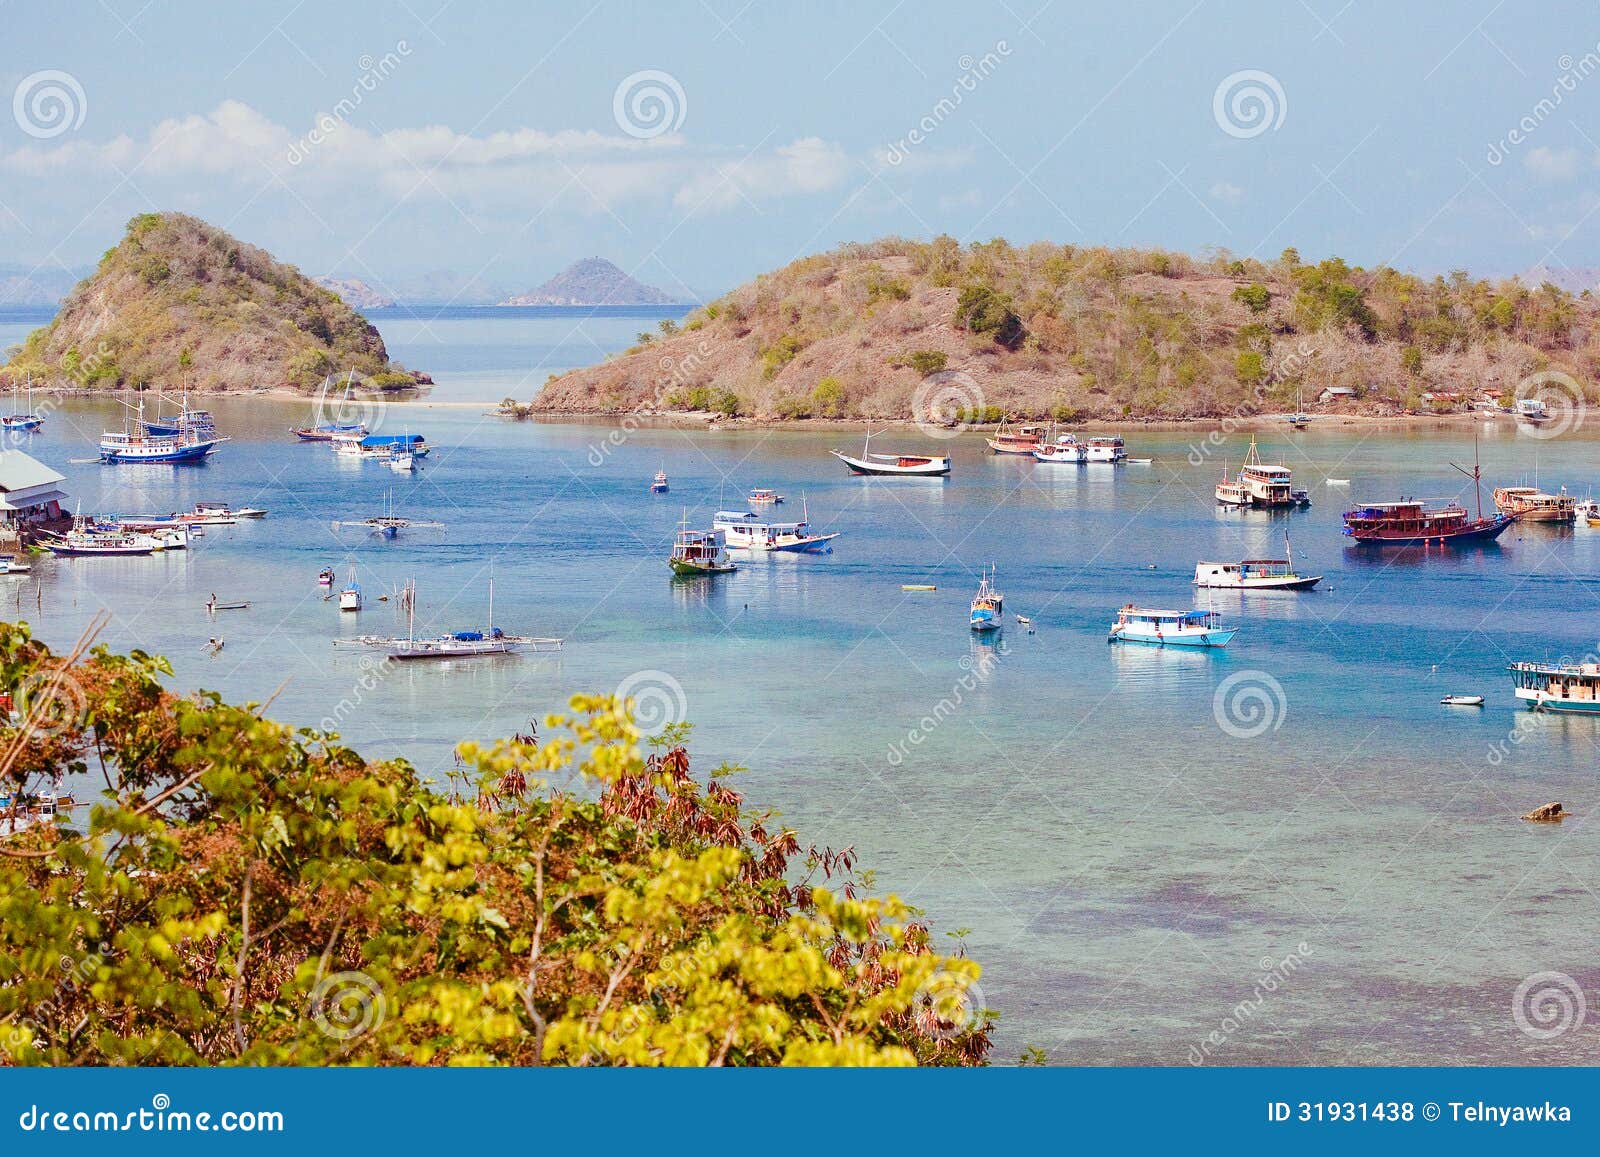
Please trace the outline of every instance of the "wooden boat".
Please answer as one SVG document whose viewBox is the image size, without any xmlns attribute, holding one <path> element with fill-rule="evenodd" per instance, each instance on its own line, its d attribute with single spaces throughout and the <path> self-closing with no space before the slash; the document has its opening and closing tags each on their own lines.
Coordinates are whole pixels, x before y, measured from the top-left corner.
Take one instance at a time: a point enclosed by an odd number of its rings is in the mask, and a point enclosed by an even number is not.
<svg viewBox="0 0 1600 1157">
<path fill-rule="evenodd" d="M 808 521 L 786 522 L 765 522 L 751 512 L 718 511 L 713 518 L 713 530 L 724 534 L 728 549 L 769 552 L 824 554 L 832 551 L 831 543 L 840 533 L 811 534 Z"/>
<path fill-rule="evenodd" d="M 517 653 L 522 647 L 518 639 L 493 626 L 493 581 L 489 580 L 489 624 L 482 630 L 461 631 L 428 639 L 417 639 L 414 634 L 415 584 L 408 584 L 406 603 L 408 610 L 408 638 L 388 641 L 387 658 L 398 661 L 437 660 L 487 657 Z"/>
<path fill-rule="evenodd" d="M 1206 588 L 1258 590 L 1311 590 L 1321 581 L 1321 576 L 1302 576 L 1294 570 L 1287 534 L 1285 559 L 1249 559 L 1234 563 L 1201 562 L 1197 564 L 1193 585 Z"/>
<path fill-rule="evenodd" d="M 1047 426 L 1035 424 L 1020 425 L 1008 431 L 1003 421 L 993 438 L 986 439 L 987 444 L 994 454 L 1031 455 L 1044 444 L 1047 434 Z"/>
<path fill-rule="evenodd" d="M 1454 694 L 1447 694 L 1441 700 L 1441 705 L 1483 707 L 1485 699 L 1480 695 Z"/>
<path fill-rule="evenodd" d="M 1516 698 L 1528 703 L 1531 710 L 1581 714 L 1600 714 L 1600 664 L 1549 664 L 1518 662 L 1507 667 L 1513 674 Z"/>
<path fill-rule="evenodd" d="M 868 433 L 861 456 L 855 457 L 836 450 L 828 452 L 847 465 L 854 474 L 880 476 L 931 477 L 948 475 L 951 469 L 951 459 L 947 456 L 929 456 L 905 454 L 882 454 L 870 452 L 870 439 L 872 435 Z"/>
<path fill-rule="evenodd" d="M 76 515 L 72 528 L 61 534 L 41 534 L 40 544 L 57 556 L 143 556 L 155 553 L 163 546 L 150 534 L 99 525 L 93 516 Z"/>
<path fill-rule="evenodd" d="M 1237 632 L 1237 628 L 1223 628 L 1219 614 L 1213 611 L 1196 609 L 1184 611 L 1139 608 L 1130 603 L 1121 608 L 1108 633 L 1108 642 L 1141 643 L 1164 646 L 1224 648 Z"/>
<path fill-rule="evenodd" d="M 677 532 L 669 561 L 670 568 L 680 577 L 695 577 L 733 572 L 738 568 L 728 556 L 723 532 L 717 530 L 705 531 L 691 530 L 684 527 Z"/>
<path fill-rule="evenodd" d="M 1086 463 L 1088 459 L 1087 447 L 1072 434 L 1058 436 L 1054 443 L 1039 446 L 1033 453 L 1033 457 L 1040 462 L 1064 465 L 1077 465 Z"/>
<path fill-rule="evenodd" d="M 901 591 L 916 592 L 924 592 L 935 591 L 938 589 L 936 585 L 928 584 L 902 584 Z"/>
<path fill-rule="evenodd" d="M 291 427 L 290 432 L 302 441 L 315 442 L 328 442 L 339 436 L 365 437 L 369 430 L 364 423 L 339 424 L 335 423 L 325 423 L 302 427 Z"/>
<path fill-rule="evenodd" d="M 1261 460 L 1256 441 L 1253 435 L 1237 481 L 1248 491 L 1252 505 L 1260 507 L 1279 507 L 1296 505 L 1297 501 L 1292 484 L 1292 471 L 1287 465 L 1266 463 Z"/>
<path fill-rule="evenodd" d="M 1003 595 L 994 585 L 994 569 L 991 565 L 988 572 L 981 577 L 979 587 L 971 603 L 969 621 L 972 631 L 983 632 L 998 630 L 1003 624 Z"/>
<path fill-rule="evenodd" d="M 1492 492 L 1495 507 L 1504 513 L 1519 516 L 1522 522 L 1573 524 L 1577 517 L 1577 499 L 1563 486 L 1558 494 L 1550 494 L 1530 486 L 1498 487 Z"/>
<path fill-rule="evenodd" d="M 402 451 L 393 451 L 387 459 L 388 468 L 397 473 L 413 473 L 416 469 L 416 459 L 414 454 Z"/>
<path fill-rule="evenodd" d="M 189 410 L 185 396 L 178 416 L 147 421 L 143 418 L 144 402 L 142 396 L 136 405 L 121 403 L 137 414 L 137 419 L 131 423 L 125 420 L 124 432 L 103 432 L 98 445 L 101 461 L 105 463 L 180 464 L 197 462 L 214 452 L 228 438 L 219 436 L 210 412 Z"/>
<path fill-rule="evenodd" d="M 238 600 L 230 601 L 220 601 L 213 596 L 205 604 L 207 610 L 211 612 L 225 610 L 239 610 L 248 609 L 251 605 L 249 601 Z"/>
<path fill-rule="evenodd" d="M 1518 520 L 1520 515 L 1498 512 L 1491 518 L 1484 518 L 1481 505 L 1481 471 L 1477 462 L 1475 446 L 1475 463 L 1471 471 L 1452 463 L 1455 469 L 1474 480 L 1477 499 L 1477 517 L 1471 517 L 1464 507 L 1454 502 L 1431 508 L 1421 500 L 1405 499 L 1395 502 L 1370 504 L 1344 512 L 1344 534 L 1363 544 L 1393 546 L 1440 544 L 1473 544 L 1491 542 Z"/>
<path fill-rule="evenodd" d="M 1231 479 L 1225 464 L 1222 478 L 1217 485 L 1214 492 L 1216 501 L 1220 505 L 1231 507 L 1243 507 L 1253 505 L 1248 487 L 1241 480 Z"/>
</svg>

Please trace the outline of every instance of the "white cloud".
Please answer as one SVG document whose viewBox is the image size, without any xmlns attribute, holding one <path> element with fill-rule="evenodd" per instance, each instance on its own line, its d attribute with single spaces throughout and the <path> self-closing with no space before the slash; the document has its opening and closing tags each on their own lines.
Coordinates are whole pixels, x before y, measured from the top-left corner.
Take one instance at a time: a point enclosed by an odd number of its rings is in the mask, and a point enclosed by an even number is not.
<svg viewBox="0 0 1600 1157">
<path fill-rule="evenodd" d="M 1245 192 L 1243 188 L 1226 181 L 1215 182 L 1208 191 L 1212 199 L 1221 202 L 1232 204 L 1237 203 L 1243 199 Z"/>
<path fill-rule="evenodd" d="M 0 152 L 0 172 L 58 181 L 123 177 L 169 201 L 197 178 L 230 179 L 251 192 L 280 183 L 305 200 L 371 194 L 374 188 L 393 202 L 443 197 L 466 213 L 534 212 L 558 205 L 583 210 L 612 209 L 637 200 L 718 209 L 775 198 L 824 192 L 847 181 L 853 163 L 841 147 L 812 136 L 745 155 L 730 149 L 698 147 L 676 134 L 642 140 L 619 133 L 523 128 L 473 137 L 439 125 L 372 132 L 325 113 L 300 132 L 272 121 L 245 103 L 229 100 L 211 112 L 162 121 L 141 138 L 121 136 L 101 143 L 75 138 Z"/>
<path fill-rule="evenodd" d="M 1577 175 L 1580 165 L 1580 158 L 1577 149 L 1557 149 L 1541 146 L 1531 150 L 1524 158 L 1524 167 L 1537 179 L 1548 181 L 1562 181 L 1570 179 Z"/>
</svg>

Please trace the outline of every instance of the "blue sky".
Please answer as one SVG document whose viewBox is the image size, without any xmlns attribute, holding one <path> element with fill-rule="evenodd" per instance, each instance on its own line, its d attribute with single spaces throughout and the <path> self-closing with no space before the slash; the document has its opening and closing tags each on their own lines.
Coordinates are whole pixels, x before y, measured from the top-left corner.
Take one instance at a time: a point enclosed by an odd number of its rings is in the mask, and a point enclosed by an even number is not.
<svg viewBox="0 0 1600 1157">
<path fill-rule="evenodd" d="M 14 98 L 0 121 L 0 263 L 57 266 L 91 263 L 137 211 L 172 208 L 196 213 L 314 273 L 335 272 L 383 285 L 442 269 L 512 288 L 530 286 L 579 256 L 606 255 L 643 279 L 683 293 L 712 294 L 810 251 L 887 234 L 1142 245 L 1274 255 L 1283 248 L 1430 271 L 1513 272 L 1534 264 L 1600 266 L 1600 11 L 1581 3 L 1416 3 L 1328 0 L 1080 5 L 1062 0 L 774 4 L 708 0 L 669 4 L 362 2 L 245 5 L 106 1 L 3 4 L 0 93 Z M 630 110 L 628 91 L 664 93 L 665 120 L 650 121 L 651 100 Z"/>
</svg>

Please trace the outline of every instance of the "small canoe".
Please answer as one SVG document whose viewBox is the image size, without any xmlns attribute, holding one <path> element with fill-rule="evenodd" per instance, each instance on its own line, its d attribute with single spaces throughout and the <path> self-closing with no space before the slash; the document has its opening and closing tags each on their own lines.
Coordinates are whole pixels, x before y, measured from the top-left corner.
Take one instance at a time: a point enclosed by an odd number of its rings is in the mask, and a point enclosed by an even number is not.
<svg viewBox="0 0 1600 1157">
<path fill-rule="evenodd" d="M 251 604 L 247 601 L 213 601 L 206 604 L 208 610 L 239 610 L 248 609 Z"/>
<path fill-rule="evenodd" d="M 1350 479 L 1343 479 L 1329 478 L 1325 480 L 1325 485 L 1332 487 L 1342 487 L 1350 485 Z"/>
<path fill-rule="evenodd" d="M 921 592 L 934 591 L 938 589 L 935 585 L 915 584 L 904 584 L 900 587 L 904 591 Z"/>
<path fill-rule="evenodd" d="M 1484 705 L 1484 697 L 1480 695 L 1459 695 L 1454 694 L 1443 697 L 1440 701 L 1442 705 L 1480 707 Z"/>
</svg>

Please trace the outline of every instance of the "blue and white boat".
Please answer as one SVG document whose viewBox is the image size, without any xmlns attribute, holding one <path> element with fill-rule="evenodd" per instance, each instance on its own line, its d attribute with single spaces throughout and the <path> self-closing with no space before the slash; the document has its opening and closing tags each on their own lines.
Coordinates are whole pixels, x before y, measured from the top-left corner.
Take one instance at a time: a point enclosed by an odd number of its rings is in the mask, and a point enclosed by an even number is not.
<svg viewBox="0 0 1600 1157">
<path fill-rule="evenodd" d="M 1526 702 L 1531 710 L 1600 715 L 1600 664 L 1547 664 L 1518 661 L 1507 668 L 1513 673 L 1516 697 Z"/>
<path fill-rule="evenodd" d="M 831 541 L 839 536 L 839 532 L 824 534 L 811 534 L 808 521 L 784 522 L 768 522 L 752 512 L 736 511 L 718 511 L 713 518 L 713 530 L 723 532 L 727 548 L 731 550 L 795 553 L 824 554 L 832 552 Z"/>
<path fill-rule="evenodd" d="M 30 379 L 28 385 L 28 407 L 26 411 L 19 410 L 17 406 L 17 386 L 13 383 L 13 401 L 12 412 L 0 417 L 0 424 L 7 430 L 30 433 L 41 428 L 44 418 L 33 410 Z"/>
<path fill-rule="evenodd" d="M 1186 611 L 1146 609 L 1127 604 L 1119 610 L 1117 619 L 1110 628 L 1107 642 L 1126 642 L 1185 647 L 1224 647 L 1237 632 L 1237 628 L 1223 628 L 1218 612 L 1196 609 Z"/>
<path fill-rule="evenodd" d="M 341 435 L 358 437 L 365 436 L 369 431 L 364 423 L 320 423 L 304 427 L 292 427 L 290 432 L 303 441 L 331 441 L 337 436 Z"/>
<path fill-rule="evenodd" d="M 409 453 L 415 459 L 426 457 L 430 448 L 426 445 L 425 438 L 419 434 L 381 435 L 380 434 L 335 434 L 330 440 L 334 452 L 366 459 L 379 459 L 387 462 L 397 455 Z"/>
<path fill-rule="evenodd" d="M 128 406 L 137 413 L 137 421 L 125 425 L 123 432 L 103 432 L 98 446 L 102 463 L 121 463 L 183 464 L 202 460 L 228 439 L 218 435 L 212 417 L 207 411 L 189 411 L 185 400 L 177 417 L 145 421 L 143 414 L 143 398 L 134 406 Z"/>
<path fill-rule="evenodd" d="M 1003 623 L 1003 595 L 994 585 L 994 570 L 992 566 L 989 571 L 982 576 L 978 590 L 970 606 L 970 626 L 973 631 L 986 632 L 1000 629 Z"/>
</svg>

